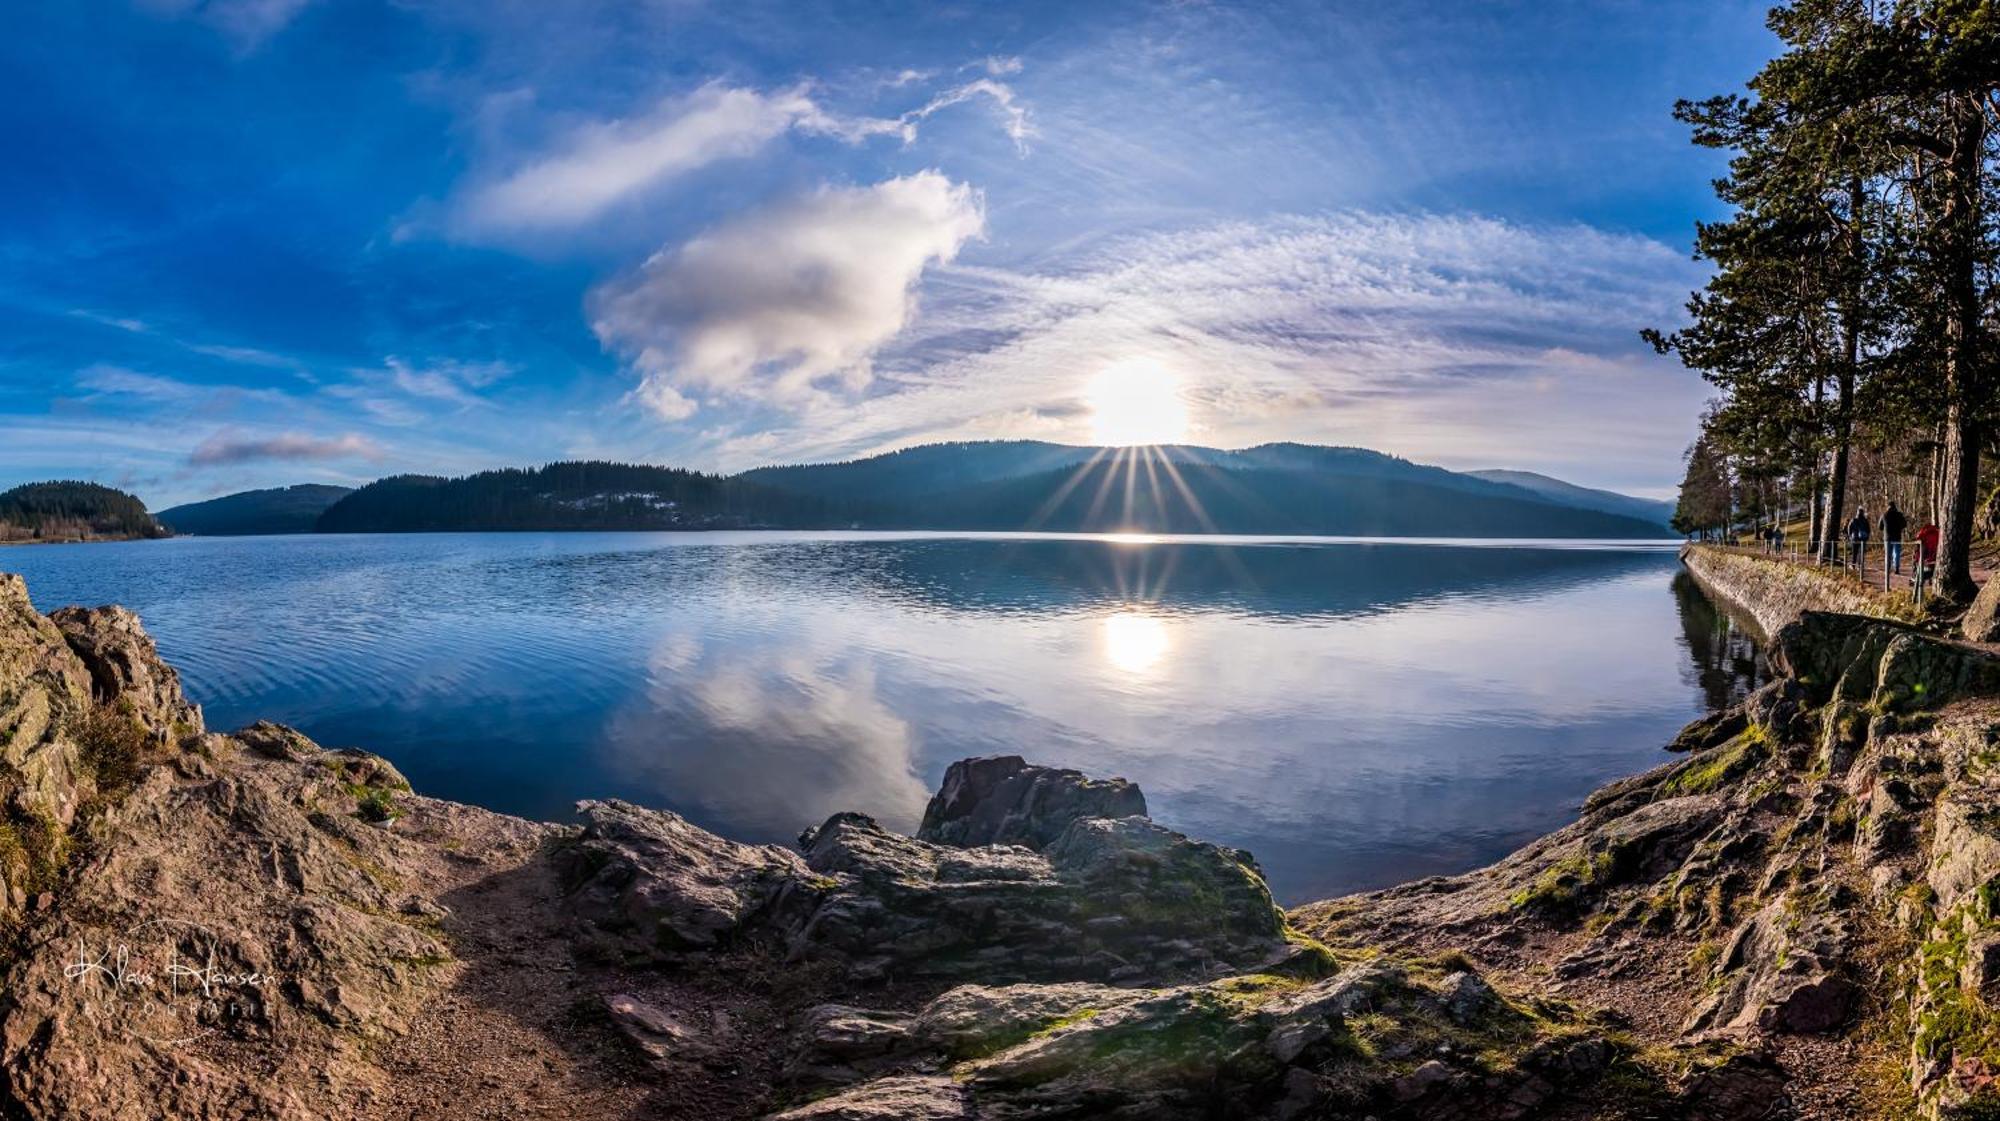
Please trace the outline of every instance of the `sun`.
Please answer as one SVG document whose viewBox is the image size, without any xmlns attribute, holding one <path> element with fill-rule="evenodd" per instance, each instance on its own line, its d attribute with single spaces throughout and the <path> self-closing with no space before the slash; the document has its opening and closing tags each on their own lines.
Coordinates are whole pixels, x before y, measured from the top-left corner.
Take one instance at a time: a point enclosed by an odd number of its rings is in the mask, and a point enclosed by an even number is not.
<svg viewBox="0 0 2000 1121">
<path fill-rule="evenodd" d="M 1150 359 L 1128 359 L 1109 366 L 1092 378 L 1084 389 L 1093 439 L 1098 444 L 1112 446 L 1169 444 L 1182 442 L 1187 438 L 1189 418 L 1179 379 L 1161 363 Z"/>
</svg>

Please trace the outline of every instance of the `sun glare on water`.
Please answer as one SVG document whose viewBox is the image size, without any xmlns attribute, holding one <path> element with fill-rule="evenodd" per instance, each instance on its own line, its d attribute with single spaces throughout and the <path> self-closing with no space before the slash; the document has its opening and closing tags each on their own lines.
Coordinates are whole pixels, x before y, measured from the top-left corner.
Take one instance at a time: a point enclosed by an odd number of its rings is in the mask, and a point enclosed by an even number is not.
<svg viewBox="0 0 2000 1121">
<path fill-rule="evenodd" d="M 1090 422 L 1094 443 L 1115 446 L 1167 444 L 1183 442 L 1188 436 L 1188 414 L 1179 379 L 1161 363 L 1147 359 L 1130 359 L 1115 364 L 1098 373 L 1085 387 L 1084 396 L 1090 410 Z"/>
<path fill-rule="evenodd" d="M 1101 636 L 1105 657 L 1111 665 L 1127 673 L 1142 673 L 1156 667 L 1170 651 L 1171 639 L 1165 621 L 1159 617 L 1132 610 L 1122 610 L 1103 618 Z"/>
</svg>

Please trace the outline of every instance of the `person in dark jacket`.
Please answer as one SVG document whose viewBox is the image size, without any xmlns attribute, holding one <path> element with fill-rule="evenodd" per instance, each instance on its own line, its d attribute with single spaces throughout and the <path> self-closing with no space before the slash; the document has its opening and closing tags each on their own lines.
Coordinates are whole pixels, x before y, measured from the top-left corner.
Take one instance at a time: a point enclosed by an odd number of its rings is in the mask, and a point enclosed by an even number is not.
<svg viewBox="0 0 2000 1121">
<path fill-rule="evenodd" d="M 1893 573 L 1900 573 L 1903 537 L 1906 526 L 1906 518 L 1892 501 L 1883 514 L 1881 524 L 1889 569 Z"/>
<path fill-rule="evenodd" d="M 1849 541 L 1850 563 L 1859 568 L 1864 561 L 1866 545 L 1871 532 L 1871 523 L 1864 506 L 1858 509 L 1846 528 Z"/>
</svg>

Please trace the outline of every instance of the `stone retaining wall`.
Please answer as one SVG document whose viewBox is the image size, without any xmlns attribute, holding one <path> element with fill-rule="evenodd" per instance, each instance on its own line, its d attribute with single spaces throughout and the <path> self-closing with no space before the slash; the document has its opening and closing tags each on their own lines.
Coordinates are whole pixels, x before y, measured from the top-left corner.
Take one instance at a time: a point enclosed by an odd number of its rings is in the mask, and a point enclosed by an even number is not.
<svg viewBox="0 0 2000 1121">
<path fill-rule="evenodd" d="M 1919 616 L 1906 594 L 1891 594 L 1867 588 L 1847 575 L 1771 558 L 1746 554 L 1710 545 L 1690 544 L 1681 549 L 1681 561 L 1705 593 L 1722 604 L 1749 616 L 1766 637 L 1772 635 L 1806 611 L 1834 612 L 1908 621 Z"/>
</svg>

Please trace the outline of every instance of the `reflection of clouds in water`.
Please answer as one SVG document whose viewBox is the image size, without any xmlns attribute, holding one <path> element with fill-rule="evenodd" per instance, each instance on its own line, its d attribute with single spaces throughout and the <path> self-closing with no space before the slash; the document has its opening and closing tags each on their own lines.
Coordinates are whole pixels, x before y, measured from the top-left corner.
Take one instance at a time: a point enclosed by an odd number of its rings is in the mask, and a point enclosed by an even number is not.
<svg viewBox="0 0 2000 1121">
<path fill-rule="evenodd" d="M 1341 886 L 1371 882 L 1382 867 L 1460 868 L 1495 855 L 1524 831 L 1549 828 L 1597 780 L 1643 768 L 1671 728 L 1693 713 L 1676 679 L 1682 652 L 1660 638 L 1675 618 L 1657 569 L 1643 576 L 1542 590 L 1511 599 L 1444 596 L 1357 616 L 1282 623 L 1225 611 L 1175 611 L 1127 603 L 1096 610 L 984 615 L 974 630 L 960 613 L 866 600 L 851 594 L 772 596 L 755 629 L 778 632 L 787 657 L 810 667 L 845 657 L 879 669 L 883 688 L 871 693 L 924 731 L 912 754 L 919 774 L 935 777 L 956 756 L 999 751 L 1138 780 L 1167 825 L 1245 845 L 1289 865 L 1288 878 Z M 1410 851 L 1426 853 L 1433 864 L 1400 865 Z"/>
<path fill-rule="evenodd" d="M 649 660 L 642 699 L 613 714 L 606 727 L 604 764 L 631 782 L 657 793 L 652 799 L 728 820 L 746 837 L 784 840 L 836 811 L 863 808 L 894 829 L 914 829 L 930 792 L 914 770 L 916 738 L 909 724 L 878 699 L 875 666 L 866 654 L 797 648 L 786 634 L 762 633 L 748 645 L 707 645 L 686 632 L 665 636 Z"/>
</svg>

